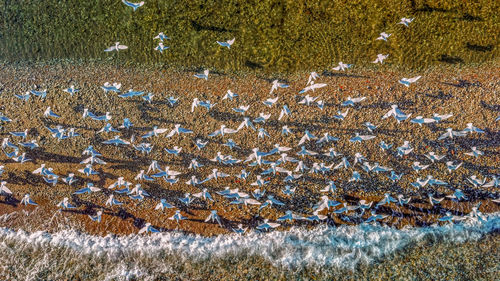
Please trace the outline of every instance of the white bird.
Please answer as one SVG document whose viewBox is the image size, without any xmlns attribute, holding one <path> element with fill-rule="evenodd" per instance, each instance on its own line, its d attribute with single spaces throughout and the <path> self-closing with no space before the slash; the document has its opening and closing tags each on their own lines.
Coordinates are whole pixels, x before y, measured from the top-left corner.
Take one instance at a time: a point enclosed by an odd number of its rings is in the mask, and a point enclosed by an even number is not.
<svg viewBox="0 0 500 281">
<path fill-rule="evenodd" d="M 168 139 L 176 134 L 187 133 L 193 133 L 193 131 L 191 130 L 186 129 L 181 127 L 181 124 L 174 124 L 175 128 L 170 131 L 166 136 Z"/>
<path fill-rule="evenodd" d="M 116 51 L 127 49 L 129 48 L 125 45 L 120 45 L 119 42 L 115 42 L 115 45 L 108 48 L 103 51 L 107 52 Z"/>
<path fill-rule="evenodd" d="M 412 168 L 416 171 L 418 171 L 426 169 L 431 165 L 421 165 L 419 161 L 414 161 L 416 162 L 413 162 Z"/>
<path fill-rule="evenodd" d="M 473 124 L 471 123 L 466 123 L 467 127 L 463 130 L 462 131 L 462 132 L 469 133 L 474 133 L 472 132 L 480 133 L 484 133 L 484 130 L 480 129 L 477 127 L 473 126 Z"/>
<path fill-rule="evenodd" d="M 130 2 L 126 0 L 122 0 L 123 3 L 128 6 L 133 8 L 134 12 L 140 7 L 144 5 L 145 2 L 143 1 L 136 3 Z"/>
<path fill-rule="evenodd" d="M 213 132 L 214 133 L 209 134 L 211 137 L 219 135 L 224 136 L 224 134 L 233 134 L 238 132 L 238 130 L 231 129 L 226 127 L 225 125 L 221 125 L 220 129 Z"/>
<path fill-rule="evenodd" d="M 211 221 L 214 222 L 216 221 L 222 228 L 222 225 L 220 217 L 218 215 L 216 210 L 212 210 L 209 215 L 205 220 L 205 222 Z"/>
<path fill-rule="evenodd" d="M 162 42 L 159 42 L 157 47 L 154 48 L 154 50 L 156 50 L 160 52 L 160 53 L 164 53 L 162 52 L 170 47 L 167 46 L 164 46 Z"/>
<path fill-rule="evenodd" d="M 385 114 L 382 117 L 382 119 L 387 119 L 385 118 L 393 117 L 397 118 L 398 116 L 402 116 L 406 115 L 398 108 L 398 105 L 394 104 L 392 105 L 391 106 L 391 110 L 390 110 Z"/>
<path fill-rule="evenodd" d="M 162 32 L 161 31 L 158 35 L 153 38 L 154 39 L 158 39 L 163 42 L 163 40 L 167 39 L 167 40 L 171 39 L 167 36 Z"/>
<path fill-rule="evenodd" d="M 226 95 L 221 99 L 223 100 L 227 99 L 234 100 L 232 99 L 236 97 L 239 95 L 235 93 L 234 94 L 231 90 L 227 90 L 227 91 Z"/>
<path fill-rule="evenodd" d="M 436 204 L 440 204 L 441 200 L 442 202 L 445 197 L 440 198 L 436 198 L 434 197 L 430 194 L 428 195 L 429 201 L 433 207 Z"/>
<path fill-rule="evenodd" d="M 235 108 L 233 108 L 233 112 L 234 111 L 238 113 L 241 113 L 241 115 L 244 115 L 246 111 L 250 108 L 250 105 L 245 105 L 247 106 L 241 105 L 239 107 Z"/>
<path fill-rule="evenodd" d="M 111 194 L 105 203 L 106 206 L 121 205 L 124 203 L 120 202 L 114 198 L 114 194 Z"/>
<path fill-rule="evenodd" d="M 301 94 L 306 92 L 310 90 L 315 91 L 315 89 L 323 88 L 324 87 L 328 85 L 324 83 L 320 83 L 316 84 L 312 81 L 311 80 L 311 84 L 300 91 L 298 92 Z"/>
<path fill-rule="evenodd" d="M 177 224 L 181 220 L 187 219 L 187 217 L 181 216 L 183 215 L 179 212 L 181 212 L 180 210 L 176 210 L 174 215 L 173 216 L 168 218 L 170 220 L 176 220 Z"/>
<path fill-rule="evenodd" d="M 402 24 L 406 26 L 407 28 L 409 24 L 410 23 L 415 19 L 413 18 L 407 18 L 403 17 L 399 23 L 398 21 L 398 24 Z"/>
<path fill-rule="evenodd" d="M 316 72 L 311 72 L 308 78 L 308 81 L 306 85 L 308 85 L 315 82 L 313 81 L 316 80 L 318 77 L 319 79 L 319 74 Z"/>
<path fill-rule="evenodd" d="M 377 57 L 372 63 L 376 63 L 374 64 L 378 63 L 383 64 L 383 61 L 388 58 L 389 55 L 387 53 L 386 55 L 382 54 L 378 54 Z"/>
<path fill-rule="evenodd" d="M 228 40 L 224 42 L 220 41 L 216 41 L 220 46 L 227 47 L 229 50 L 231 46 L 235 41 L 235 38 Z"/>
<path fill-rule="evenodd" d="M 198 98 L 194 98 L 191 106 L 191 112 L 194 112 L 194 110 L 200 103 L 199 99 Z"/>
<path fill-rule="evenodd" d="M 209 193 L 207 188 L 203 188 L 201 192 L 193 194 L 192 194 L 194 197 L 206 200 L 214 201 Z"/>
<path fill-rule="evenodd" d="M 349 68 L 352 67 L 352 64 L 346 64 L 342 62 L 339 62 L 338 66 L 333 68 L 332 69 L 336 71 L 344 71 Z"/>
<path fill-rule="evenodd" d="M 269 219 L 264 219 L 264 222 L 256 227 L 256 229 L 261 230 L 268 230 L 272 228 L 275 228 L 281 225 L 278 223 L 272 223 L 267 220 Z"/>
<path fill-rule="evenodd" d="M 39 205 L 33 201 L 31 200 L 33 199 L 31 199 L 29 194 L 25 194 L 23 198 L 20 203 L 26 205 L 24 206 L 29 205 Z"/>
<path fill-rule="evenodd" d="M 212 170 L 212 173 L 207 177 L 208 178 L 202 181 L 205 182 L 209 180 L 213 179 L 217 180 L 218 178 L 229 177 L 229 175 L 225 173 L 218 171 L 217 167 Z"/>
<path fill-rule="evenodd" d="M 440 121 L 448 119 L 454 115 L 452 113 L 448 114 L 440 114 L 434 113 L 432 118 L 436 120 L 436 122 L 440 122 Z"/>
<path fill-rule="evenodd" d="M 41 166 L 33 171 L 32 174 L 41 174 L 46 168 L 45 169 L 46 164 L 42 163 Z"/>
<path fill-rule="evenodd" d="M 112 189 L 118 187 L 127 186 L 131 185 L 131 183 L 124 180 L 124 177 L 119 177 L 116 182 L 115 182 L 109 186 L 108 185 L 108 189 Z"/>
<path fill-rule="evenodd" d="M 67 93 L 68 93 L 72 96 L 76 93 L 80 91 L 77 88 L 76 90 L 74 85 L 71 85 L 69 88 L 65 89 L 62 90 Z"/>
<path fill-rule="evenodd" d="M 393 34 L 387 34 L 386 32 L 382 32 L 378 38 L 375 39 L 378 40 L 382 40 L 387 41 L 387 39 Z"/>
<path fill-rule="evenodd" d="M 268 98 L 267 100 L 263 101 L 263 104 L 269 107 L 271 107 L 275 104 L 276 104 L 277 101 L 279 97 L 278 96 L 274 98 Z"/>
<path fill-rule="evenodd" d="M 298 144 L 299 145 L 303 144 L 306 141 L 315 140 L 319 138 L 313 135 L 307 130 L 306 130 L 303 137 L 300 140 Z"/>
<path fill-rule="evenodd" d="M 497 178 L 497 176 L 492 176 L 492 180 L 488 182 L 485 182 L 485 184 L 483 184 L 483 187 L 500 187 L 500 178 Z"/>
<path fill-rule="evenodd" d="M 403 86 L 409 87 L 411 83 L 415 83 L 417 81 L 422 77 L 420 76 L 415 76 L 417 77 L 409 78 L 403 78 L 398 81 L 399 83 L 405 85 Z"/>
<path fill-rule="evenodd" d="M 259 117 L 255 118 L 253 122 L 258 123 L 265 123 L 271 116 L 271 114 L 266 114 L 262 112 L 260 114 L 259 112 Z"/>
<path fill-rule="evenodd" d="M 103 89 L 105 94 L 106 94 L 110 91 L 117 92 L 115 93 L 120 93 L 121 83 L 114 82 L 112 85 L 110 82 L 105 82 L 103 86 L 101 86 L 101 89 Z M 83 118 L 84 118 L 89 115 L 88 109 L 84 109 L 84 111 Z"/>
<path fill-rule="evenodd" d="M 198 74 L 193 75 L 198 78 L 208 80 L 209 72 L 208 68 L 207 70 L 206 68 L 203 73 L 199 74 Z"/>
<path fill-rule="evenodd" d="M 472 152 L 467 152 L 463 154 L 467 155 L 477 157 L 484 155 L 484 152 L 479 150 L 474 146 L 475 147 L 471 147 Z"/>
<path fill-rule="evenodd" d="M 482 187 L 486 182 L 486 178 L 484 178 L 481 180 L 475 175 L 473 175 L 471 176 L 470 177 L 466 179 L 475 186 L 473 187 Z"/>
<path fill-rule="evenodd" d="M 418 126 L 422 126 L 422 124 L 427 124 L 437 122 L 436 119 L 432 118 L 425 118 L 421 116 L 417 116 L 416 118 L 410 120 L 411 123 L 414 123 L 420 125 Z"/>
<path fill-rule="evenodd" d="M 451 128 L 447 128 L 445 133 L 442 134 L 438 139 L 438 140 L 442 140 L 446 138 L 450 138 L 453 139 L 455 137 L 461 136 L 465 136 L 466 134 L 462 132 L 457 131 L 453 131 L 453 129 Z"/>
<path fill-rule="evenodd" d="M 69 172 L 68 177 L 62 179 L 65 183 L 71 186 L 71 184 L 77 181 L 78 180 L 74 178 L 74 173 L 70 173 Z"/>
<path fill-rule="evenodd" d="M 146 223 L 144 227 L 140 229 L 138 233 L 140 234 L 144 233 L 148 233 L 148 232 L 152 233 L 156 233 L 161 232 L 152 226 L 151 227 L 151 223 Z"/>
<path fill-rule="evenodd" d="M 464 162 L 457 163 L 459 164 L 454 164 L 453 161 L 449 161 L 445 163 L 447 164 L 446 165 L 449 172 L 450 174 L 453 171 L 458 169 L 463 163 Z"/>
<path fill-rule="evenodd" d="M 308 95 L 306 95 L 302 100 L 297 103 L 302 104 L 304 104 L 309 106 L 309 105 L 317 99 L 319 98 L 317 97 L 312 97 Z"/>
<path fill-rule="evenodd" d="M 162 198 L 159 203 L 155 206 L 155 210 L 162 210 L 162 212 L 165 208 L 169 209 L 170 208 L 174 208 L 174 206 L 173 206 L 166 201 L 167 200 Z"/>
<path fill-rule="evenodd" d="M 432 151 L 430 152 L 429 153 L 424 155 L 425 157 L 429 159 L 434 163 L 434 161 L 438 161 L 442 160 L 445 156 L 446 155 L 436 155 L 435 152 Z"/>
<path fill-rule="evenodd" d="M 58 207 L 65 209 L 70 209 L 77 208 L 69 203 L 69 199 L 68 197 L 64 197 L 62 201 L 61 202 L 57 204 L 57 208 Z"/>
<path fill-rule="evenodd" d="M 279 88 L 286 88 L 290 86 L 288 85 L 287 84 L 278 82 L 278 80 L 274 80 L 273 82 L 272 80 L 272 86 L 270 92 L 271 95 L 273 91 L 278 89 Z"/>
<path fill-rule="evenodd" d="M 355 133 L 355 136 L 350 139 L 350 141 L 355 143 L 356 142 L 360 142 L 368 140 L 370 140 L 376 137 L 377 136 L 371 135 L 360 135 L 359 133 Z"/>
<path fill-rule="evenodd" d="M 242 224 L 238 224 L 238 228 L 234 229 L 233 227 L 232 229 L 234 232 L 240 235 L 244 234 L 246 232 L 247 228 L 243 228 Z"/>
<path fill-rule="evenodd" d="M 12 191 L 6 186 L 7 182 L 6 181 L 2 181 L 0 184 L 0 194 L 4 193 L 5 194 L 11 195 L 12 193 Z"/>
<path fill-rule="evenodd" d="M 203 149 L 208 143 L 208 141 L 203 142 L 201 139 L 196 139 L 195 144 L 198 149 L 199 150 Z"/>
<path fill-rule="evenodd" d="M 342 112 L 339 110 L 336 115 L 335 115 L 332 117 L 338 120 L 342 120 L 341 121 L 345 119 L 345 118 L 349 112 L 349 108 L 347 108 L 345 112 Z"/>
</svg>

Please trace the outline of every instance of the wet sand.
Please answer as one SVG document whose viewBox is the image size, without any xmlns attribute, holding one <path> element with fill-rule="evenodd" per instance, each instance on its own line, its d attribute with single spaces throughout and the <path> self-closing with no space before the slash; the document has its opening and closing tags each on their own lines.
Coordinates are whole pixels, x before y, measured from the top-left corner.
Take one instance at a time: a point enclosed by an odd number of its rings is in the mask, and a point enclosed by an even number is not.
<svg viewBox="0 0 500 281">
<path fill-rule="evenodd" d="M 448 211 L 456 215 L 467 214 L 475 204 L 481 202 L 480 211 L 484 213 L 497 212 L 500 207 L 490 200 L 498 197 L 498 188 L 475 188 L 466 181 L 467 176 L 476 175 L 481 178 L 499 174 L 500 152 L 499 122 L 494 121 L 500 113 L 500 70 L 498 62 L 479 67 L 436 69 L 421 73 L 401 73 L 394 71 L 353 70 L 345 73 L 324 72 L 318 81 L 329 85 L 310 94 L 324 100 L 326 108 L 299 105 L 298 91 L 306 85 L 308 73 L 299 73 L 283 78 L 291 87 L 278 90 L 278 105 L 268 109 L 261 102 L 268 98 L 275 97 L 277 93 L 269 94 L 272 80 L 248 74 L 211 73 L 208 81 L 193 77 L 194 72 L 151 69 L 131 69 L 106 66 L 24 66 L 0 65 L 1 112 L 13 120 L 0 129 L 1 137 L 10 137 L 8 132 L 29 129 L 28 140 L 36 139 L 41 146 L 26 153 L 35 161 L 19 164 L 2 155 L 0 159 L 6 170 L 1 178 L 14 193 L 13 197 L 0 196 L 0 215 L 15 212 L 18 219 L 6 219 L 1 226 L 35 230 L 52 230 L 61 222 L 77 225 L 89 233 L 104 235 L 108 233 L 123 234 L 136 233 L 147 221 L 163 231 L 176 230 L 205 235 L 227 233 L 239 223 L 253 228 L 267 218 L 273 221 L 289 209 L 300 214 L 309 215 L 323 193 L 319 192 L 331 178 L 336 182 L 337 190 L 330 198 L 355 206 L 360 199 L 378 202 L 386 192 L 395 197 L 400 193 L 414 198 L 408 207 L 400 207 L 394 204 L 378 208 L 378 213 L 392 215 L 381 222 L 398 227 L 409 225 L 423 226 L 433 224 Z M 249 193 L 254 189 L 250 184 L 263 169 L 240 164 L 216 167 L 233 176 L 243 168 L 253 173 L 246 183 L 232 176 L 195 187 L 184 184 L 194 173 L 186 168 L 194 155 L 203 165 L 195 174 L 204 179 L 216 165 L 207 159 L 215 158 L 217 150 L 244 160 L 255 146 L 268 152 L 275 143 L 295 148 L 306 127 L 317 137 L 327 132 L 341 140 L 327 145 L 306 144 L 308 149 L 322 153 L 329 148 L 350 156 L 359 151 L 370 163 L 377 162 L 406 175 L 394 185 L 387 177 L 388 173 L 366 174 L 358 165 L 363 181 L 355 183 L 348 183 L 352 170 L 337 170 L 324 174 L 306 174 L 296 182 L 297 189 L 293 196 L 283 195 L 282 175 L 269 178 L 270 184 L 265 186 L 266 194 L 272 194 L 287 205 L 258 210 L 258 206 L 236 207 L 214 192 L 228 186 Z M 128 140 L 133 134 L 137 139 L 155 126 L 171 129 L 178 123 L 196 133 L 168 138 L 161 136 L 148 139 L 155 147 L 150 155 L 144 155 L 130 147 L 116 147 L 100 143 L 114 137 L 114 133 L 95 134 L 106 123 L 82 118 L 84 107 L 99 115 L 109 111 L 113 116 L 110 122 L 116 129 L 124 118 L 130 118 L 134 126 L 120 134 Z M 273 117 L 267 122 L 256 126 L 265 128 L 272 138 L 258 139 L 256 133 L 247 129 L 228 137 L 206 137 L 222 124 L 235 129 L 244 118 L 230 109 L 241 105 L 251 105 L 246 116 L 257 117 L 260 112 L 271 113 Z M 151 196 L 140 202 L 121 196 L 116 196 L 125 205 L 109 207 L 103 206 L 111 191 L 106 188 L 121 176 L 133 183 L 140 183 Z M 411 116 L 453 113 L 453 117 L 438 124 L 419 126 L 406 121 L 399 124 L 393 119 L 379 119 L 394 103 Z M 182 172 L 178 183 L 170 185 L 161 179 L 151 182 L 139 182 L 132 180 L 141 169 L 147 170 L 151 160 L 157 160 L 161 166 Z M 430 151 L 446 155 L 446 160 L 464 162 L 463 167 L 449 175 L 443 160 L 418 174 L 410 168 L 412 161 L 430 162 L 423 155 Z M 106 82 L 121 82 L 123 92 L 132 89 L 154 93 L 153 102 L 149 104 L 140 98 L 121 99 L 114 93 L 104 94 L 100 87 Z M 85 165 L 79 164 L 85 157 L 80 154 L 89 145 L 93 145 L 108 165 L 93 165 L 101 174 L 89 177 L 77 172 Z M 41 176 L 31 174 L 43 162 L 62 178 L 71 172 L 78 176 L 78 182 L 72 187 L 60 182 L 54 187 L 45 183 Z M 485 130 L 486 134 L 472 134 L 454 141 L 436 141 L 447 127 L 462 131 L 469 122 Z M 438 197 L 452 194 L 454 188 L 461 188 L 471 200 L 459 203 L 446 199 L 438 206 L 432 207 L 425 196 L 432 191 Z M 408 139 L 415 148 L 413 153 L 403 158 L 394 157 L 394 153 L 381 151 L 378 145 L 381 140 L 394 144 L 393 149 Z M 348 97 L 367 96 L 366 100 L 350 110 L 346 119 L 340 123 L 331 117 L 339 110 L 346 110 L 339 105 Z M 186 192 L 195 193 L 200 191 L 205 186 L 217 201 L 210 203 L 197 199 L 187 208 L 178 199 Z M 58 125 L 75 128 L 83 137 L 57 141 L 44 126 L 53 127 Z M 325 210 L 328 224 L 358 223 L 370 216 L 368 211 L 361 218 L 357 212 L 339 216 Z M 427 187 L 417 190 L 409 185 L 418 177 L 425 178 L 428 174 L 448 182 L 452 187 Z M 180 209 L 188 219 L 177 224 L 167 218 L 173 215 L 174 208 L 163 212 L 153 210 L 161 197 Z M 377 138 L 362 144 L 353 144 L 348 141 L 356 133 L 369 134 L 363 125 L 366 120 L 380 126 L 374 132 Z M 49 90 L 45 101 L 33 96 L 27 103 L 13 97 L 19 94 L 36 88 Z M 218 103 L 209 113 L 203 107 L 189 112 L 194 97 Z M 90 181 L 104 190 L 90 195 L 70 195 Z M 422 74 L 423 78 L 408 89 L 397 82 L 401 77 L 410 77 Z M 78 208 L 58 213 L 56 204 L 66 197 Z M 203 222 L 213 208 L 223 220 L 223 226 Z M 18 202 L 28 192 L 39 207 L 26 207 Z M 277 121 L 282 104 L 288 104 L 293 116 Z M 49 120 L 42 115 L 48 105 L 63 118 Z M 310 168 L 313 162 L 338 163 L 340 159 L 317 158 L 304 160 Z M 171 148 L 176 145 L 183 148 L 181 155 L 177 157 L 164 153 L 164 148 Z M 211 141 L 204 150 L 198 151 L 194 144 L 196 137 Z M 240 96 L 234 101 L 220 100 L 229 88 Z M 484 152 L 484 156 L 477 158 L 464 155 L 473 146 Z M 103 209 L 102 223 L 94 223 L 86 216 L 94 214 Z M 233 150 L 221 145 L 230 137 L 242 148 Z M 73 97 L 61 90 L 72 84 L 81 91 Z M 288 125 L 295 135 L 286 137 L 281 135 L 282 125 Z M 170 95 L 180 100 L 173 108 L 165 101 Z M 298 222 L 293 225 L 313 226 L 317 223 Z M 33 213 L 20 219 L 23 210 Z M 296 165 L 286 164 L 284 168 L 293 169 Z M 277 229 L 287 229 L 290 225 L 285 224 Z"/>
</svg>

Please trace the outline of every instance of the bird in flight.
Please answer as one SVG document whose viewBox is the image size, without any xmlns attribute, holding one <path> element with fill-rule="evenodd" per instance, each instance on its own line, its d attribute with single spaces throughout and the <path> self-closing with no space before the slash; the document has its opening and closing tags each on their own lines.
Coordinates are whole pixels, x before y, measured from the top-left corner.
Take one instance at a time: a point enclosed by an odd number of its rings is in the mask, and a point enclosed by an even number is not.
<svg viewBox="0 0 500 281">
<path fill-rule="evenodd" d="M 140 7 L 144 5 L 146 3 L 143 1 L 136 3 L 130 2 L 126 0 L 122 0 L 123 3 L 127 6 L 132 7 L 134 12 Z"/>
<path fill-rule="evenodd" d="M 170 47 L 167 46 L 164 46 L 162 42 L 159 42 L 158 46 L 153 49 L 156 50 L 160 52 L 160 53 L 164 53 L 162 52 Z"/>
<path fill-rule="evenodd" d="M 216 41 L 217 43 L 218 44 L 223 47 L 227 47 L 229 50 L 231 46 L 234 42 L 235 40 L 235 38 L 225 41 Z"/>
<path fill-rule="evenodd" d="M 377 57 L 372 63 L 376 63 L 374 64 L 378 63 L 383 64 L 383 61 L 390 55 L 386 54 L 387 55 L 382 54 L 378 54 Z"/>
<path fill-rule="evenodd" d="M 206 68 L 203 73 L 195 74 L 194 76 L 198 78 L 208 80 L 209 72 L 208 68 L 207 70 Z"/>
<path fill-rule="evenodd" d="M 158 35 L 153 38 L 154 39 L 158 39 L 163 42 L 163 40 L 169 40 L 171 39 L 162 32 L 161 31 Z"/>
<path fill-rule="evenodd" d="M 338 66 L 333 68 L 332 69 L 336 71 L 343 71 L 347 70 L 347 69 L 352 67 L 352 64 L 346 64 L 342 62 L 339 62 Z"/>
<path fill-rule="evenodd" d="M 399 83 L 405 85 L 403 86 L 409 87 L 411 83 L 415 83 L 417 81 L 422 77 L 420 76 L 416 76 L 418 77 L 408 78 L 403 78 L 398 81 Z"/>
<path fill-rule="evenodd" d="M 378 40 L 382 40 L 387 41 L 387 39 L 393 34 L 388 34 L 384 32 L 382 32 L 378 38 L 375 39 Z"/>
<path fill-rule="evenodd" d="M 111 46 L 103 51 L 107 52 L 116 51 L 128 49 L 128 46 L 124 45 L 120 45 L 120 42 L 115 42 L 115 45 L 113 46 Z"/>
<path fill-rule="evenodd" d="M 402 24 L 406 26 L 407 28 L 408 26 L 414 19 L 415 18 L 407 18 L 403 17 L 399 23 L 398 21 L 398 24 Z"/>
</svg>

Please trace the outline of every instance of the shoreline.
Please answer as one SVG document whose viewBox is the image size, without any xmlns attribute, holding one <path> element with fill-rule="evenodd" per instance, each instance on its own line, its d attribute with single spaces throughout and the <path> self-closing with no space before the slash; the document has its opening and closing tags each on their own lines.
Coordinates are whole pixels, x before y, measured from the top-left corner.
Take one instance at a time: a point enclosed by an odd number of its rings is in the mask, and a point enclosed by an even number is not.
<svg viewBox="0 0 500 281">
<path fill-rule="evenodd" d="M 241 236 L 235 234 L 209 238 L 201 236 L 183 235 L 179 233 L 162 233 L 149 236 L 138 235 L 95 237 L 70 229 L 62 230 L 52 234 L 6 230 L 0 227 L 0 254 L 0 261 L 9 268 L 1 272 L 2 278 L 10 279 L 28 272 L 49 279 L 65 279 L 80 280 L 83 275 L 85 280 L 97 280 L 141 278 L 149 280 L 182 276 L 197 280 L 242 278 L 287 280 L 300 278 L 317 280 L 346 279 L 353 280 L 396 277 L 422 279 L 441 276 L 470 279 L 494 280 L 497 264 L 499 237 L 497 212 L 496 220 L 482 225 L 452 226 L 406 229 L 402 231 L 379 226 L 349 227 L 344 226 L 334 229 L 320 227 L 310 231 L 296 228 L 286 232 L 252 233 Z M 51 262 L 32 262 L 42 256 Z M 63 267 L 68 264 L 78 264 L 78 266 Z"/>
</svg>

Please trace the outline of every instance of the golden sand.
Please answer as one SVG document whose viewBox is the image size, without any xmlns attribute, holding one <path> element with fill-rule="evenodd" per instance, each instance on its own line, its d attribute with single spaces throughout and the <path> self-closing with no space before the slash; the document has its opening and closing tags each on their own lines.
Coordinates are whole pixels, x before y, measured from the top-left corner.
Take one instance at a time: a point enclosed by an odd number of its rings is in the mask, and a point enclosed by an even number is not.
<svg viewBox="0 0 500 281">
<path fill-rule="evenodd" d="M 70 66 L 66 65 L 21 67 L 0 65 L 1 106 L 0 111 L 15 121 L 3 125 L 0 132 L 4 138 L 10 136 L 8 132 L 29 129 L 28 140 L 36 139 L 41 147 L 26 153 L 34 161 L 21 164 L 12 161 L 3 154 L 0 159 L 5 168 L 3 177 L 15 197 L 0 201 L 0 214 L 35 210 L 31 217 L 21 220 L 32 229 L 51 230 L 57 203 L 67 196 L 78 207 L 74 210 L 61 212 L 55 219 L 76 223 L 89 233 L 98 234 L 114 233 L 121 234 L 135 233 L 147 222 L 164 231 L 176 229 L 191 233 L 214 235 L 228 232 L 239 223 L 253 228 L 267 218 L 274 221 L 288 209 L 307 216 L 323 194 L 318 192 L 333 178 L 338 190 L 330 198 L 353 205 L 361 199 L 378 202 L 384 193 L 412 195 L 413 201 L 409 207 L 399 207 L 394 204 L 378 209 L 381 214 L 402 213 L 403 217 L 389 217 L 382 222 L 399 227 L 409 224 L 422 226 L 432 224 L 447 211 L 459 215 L 468 213 L 475 204 L 481 202 L 480 211 L 486 213 L 499 211 L 500 207 L 491 201 L 496 188 L 475 188 L 466 182 L 467 176 L 476 175 L 480 178 L 499 173 L 499 122 L 494 121 L 500 113 L 500 67 L 496 63 L 479 68 L 437 69 L 422 73 L 382 72 L 355 70 L 345 73 L 323 73 L 319 81 L 329 85 L 310 94 L 324 100 L 326 108 L 299 105 L 297 94 L 307 83 L 307 73 L 300 73 L 284 78 L 291 87 L 269 94 L 272 80 L 251 75 L 232 75 L 211 72 L 208 81 L 193 77 L 193 72 L 117 68 L 106 66 Z M 406 174 L 396 185 L 389 181 L 386 173 L 368 175 L 358 168 L 364 180 L 358 183 L 347 183 L 353 170 L 338 170 L 325 174 L 306 174 L 306 180 L 299 180 L 295 194 L 290 197 L 283 194 L 282 176 L 270 177 L 270 183 L 264 189 L 288 206 L 266 208 L 258 213 L 258 206 L 235 206 L 214 193 L 228 186 L 249 193 L 254 189 L 250 184 L 262 170 L 241 164 L 216 168 L 233 176 L 243 168 L 253 173 L 247 182 L 231 177 L 208 182 L 205 186 L 216 200 L 213 204 L 197 199 L 187 208 L 178 200 L 185 192 L 196 193 L 202 189 L 184 184 L 193 173 L 187 167 L 193 155 L 205 165 L 196 172 L 199 179 L 206 177 L 216 165 L 207 160 L 216 156 L 217 151 L 244 160 L 255 146 L 268 152 L 275 143 L 295 148 L 306 127 L 317 137 L 327 132 L 341 140 L 322 146 L 309 143 L 306 148 L 322 153 L 331 147 L 347 156 L 359 151 L 371 163 L 376 162 Z M 139 137 L 155 126 L 172 129 L 177 122 L 196 133 L 168 138 L 161 136 L 147 139 L 154 146 L 152 154 L 144 155 L 130 147 L 117 147 L 100 143 L 115 136 L 111 133 L 96 134 L 106 123 L 82 118 L 83 107 L 99 115 L 109 111 L 113 116 L 110 122 L 116 129 L 126 117 L 134 124 L 133 128 L 120 134 L 124 138 Z M 235 129 L 244 118 L 230 109 L 240 105 L 251 105 L 246 116 L 257 117 L 260 112 L 271 113 L 273 117 L 263 126 L 270 135 L 270 139 L 259 140 L 254 132 L 247 129 L 229 137 L 206 137 L 222 124 Z M 121 176 L 133 183 L 140 183 L 151 196 L 140 202 L 121 196 L 116 196 L 125 205 L 110 207 L 103 206 L 111 191 L 106 188 Z M 411 116 L 453 113 L 453 117 L 436 125 L 421 127 L 406 121 L 399 124 L 393 119 L 379 119 L 394 103 Z M 183 172 L 178 183 L 171 185 L 160 179 L 153 182 L 139 182 L 132 180 L 141 169 L 147 170 L 151 160 L 157 160 L 161 165 Z M 410 168 L 412 161 L 430 162 L 422 155 L 430 151 L 447 155 L 447 160 L 465 162 L 461 169 L 449 174 L 443 161 L 418 174 Z M 123 99 L 112 93 L 105 95 L 99 87 L 106 82 L 121 82 L 123 92 L 132 89 L 154 93 L 153 101 L 150 105 L 139 98 Z M 85 166 L 78 163 L 85 158 L 80 153 L 89 145 L 93 145 L 108 165 L 93 165 L 101 174 L 88 177 L 76 171 Z M 62 178 L 73 171 L 79 180 L 72 188 L 61 181 L 54 187 L 45 183 L 41 176 L 31 174 L 43 162 Z M 460 131 L 470 122 L 487 132 L 481 135 L 475 134 L 450 142 L 436 141 L 447 127 Z M 461 188 L 471 198 L 470 202 L 458 203 L 445 198 L 440 207 L 432 207 L 425 195 L 431 191 L 439 197 L 452 194 L 454 188 Z M 377 147 L 381 140 L 394 144 L 393 149 L 408 139 L 416 150 L 409 157 L 397 158 Z M 432 187 L 419 191 L 409 185 L 418 177 L 423 178 L 429 174 L 450 183 L 452 187 Z M 339 105 L 348 97 L 367 96 L 366 100 L 351 110 L 343 122 L 337 122 L 332 117 L 339 110 L 346 110 Z M 363 144 L 353 144 L 348 141 L 356 132 L 367 133 L 362 123 L 369 121 L 380 127 L 375 132 L 376 138 Z M 44 126 L 53 128 L 57 125 L 74 128 L 84 136 L 58 142 Z M 188 219 L 178 223 L 167 219 L 174 214 L 174 208 L 163 212 L 153 210 L 161 197 L 180 209 Z M 45 101 L 33 96 L 27 103 L 15 98 L 13 94 L 21 94 L 36 87 L 49 90 Z M 90 195 L 70 195 L 89 181 L 106 190 Z M 196 97 L 217 104 L 210 112 L 201 107 L 190 113 L 191 101 Z M 223 220 L 223 226 L 203 221 L 214 208 Z M 398 83 L 399 78 L 423 75 L 410 89 Z M 28 192 L 39 207 L 26 207 L 17 202 Z M 330 224 L 348 223 L 344 218 L 323 210 Z M 277 118 L 284 103 L 292 110 L 292 116 L 278 122 Z M 477 158 L 464 155 L 473 145 L 485 152 L 485 156 Z M 205 149 L 199 152 L 192 141 L 198 137 L 210 140 Z M 184 148 L 179 158 L 169 155 L 163 151 L 176 145 Z M 47 119 L 42 115 L 48 105 L 63 118 Z M 240 96 L 234 101 L 220 100 L 229 88 Z M 280 96 L 277 107 L 264 107 L 262 100 Z M 73 84 L 81 91 L 72 98 L 62 90 Z M 102 223 L 96 224 L 87 217 L 103 209 Z M 232 151 L 223 144 L 231 137 L 241 148 Z M 169 95 L 179 99 L 178 106 L 170 107 L 165 101 Z M 281 135 L 282 125 L 288 125 L 294 134 L 287 137 Z M 309 168 L 313 162 L 339 163 L 339 157 L 333 161 L 326 159 L 307 161 Z M 16 220 L 2 223 L 7 226 L 24 228 Z M 286 164 L 286 169 L 293 169 L 296 165 Z M 299 225 L 315 225 L 298 221 Z M 370 214 L 366 212 L 362 219 L 368 218 Z"/>
</svg>

